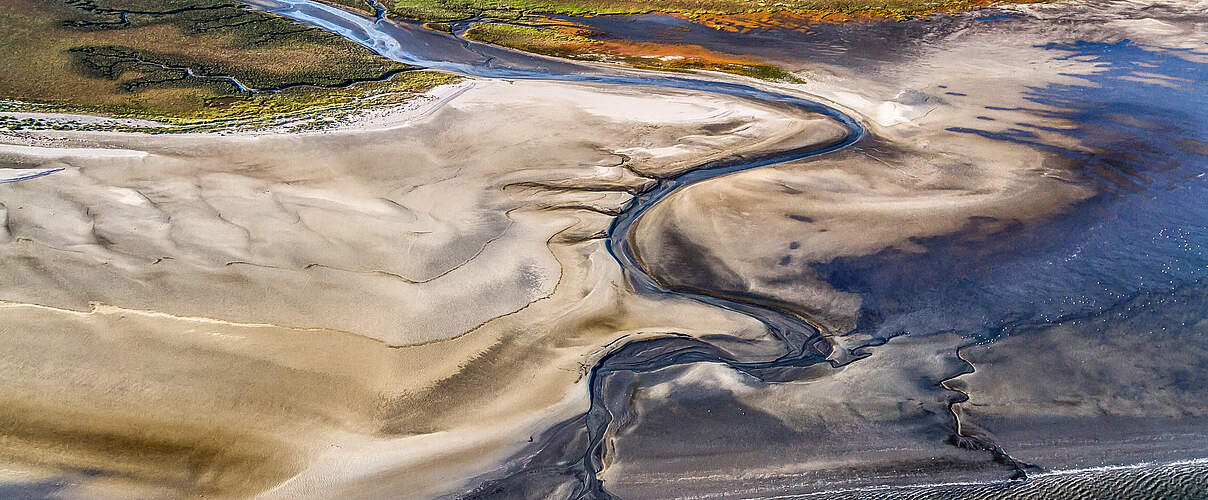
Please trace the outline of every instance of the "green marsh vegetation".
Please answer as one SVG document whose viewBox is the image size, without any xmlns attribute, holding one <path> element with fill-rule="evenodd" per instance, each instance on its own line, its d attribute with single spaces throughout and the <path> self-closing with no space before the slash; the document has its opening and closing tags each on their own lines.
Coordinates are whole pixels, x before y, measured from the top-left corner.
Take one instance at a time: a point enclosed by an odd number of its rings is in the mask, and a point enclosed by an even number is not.
<svg viewBox="0 0 1208 500">
<path fill-rule="evenodd" d="M 512 24 L 492 23 L 476 23 L 464 33 L 465 37 L 474 40 L 530 52 L 566 57 L 575 55 L 598 42 L 594 39 L 571 32 Z"/>
<path fill-rule="evenodd" d="M 423 71 L 407 71 L 382 81 L 369 81 L 338 88 L 299 86 L 275 92 L 254 93 L 246 95 L 221 95 L 204 99 L 201 107 L 184 113 L 169 112 L 153 115 L 115 114 L 119 117 L 151 118 L 163 125 L 116 125 L 112 122 L 82 123 L 44 118 L 31 119 L 0 116 L 0 127 L 12 130 L 97 130 L 154 133 L 169 133 L 256 129 L 289 124 L 291 130 L 317 130 L 338 124 L 339 119 L 367 108 L 399 104 L 409 99 L 417 92 L 422 92 L 436 86 L 457 81 L 458 77 L 442 73 Z M 101 110 L 69 105 L 37 104 L 0 100 L 0 111 L 54 113 L 97 112 Z"/>
<path fill-rule="evenodd" d="M 267 14 L 246 10 L 230 0 L 0 0 L 0 71 L 0 110 L 77 112 L 153 119 L 178 124 L 194 124 L 205 121 L 251 120 L 277 115 L 348 106 L 363 102 L 382 102 L 381 94 L 400 100 L 404 94 L 454 80 L 451 76 L 415 71 L 335 35 Z M 260 90 L 284 89 L 277 92 L 249 92 L 239 86 Z M 6 125 L 25 126 L 6 119 Z"/>
</svg>

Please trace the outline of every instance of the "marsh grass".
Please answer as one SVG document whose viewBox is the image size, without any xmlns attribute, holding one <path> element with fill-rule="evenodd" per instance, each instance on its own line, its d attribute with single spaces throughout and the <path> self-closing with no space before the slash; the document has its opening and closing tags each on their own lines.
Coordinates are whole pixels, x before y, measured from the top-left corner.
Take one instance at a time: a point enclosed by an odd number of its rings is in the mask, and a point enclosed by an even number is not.
<svg viewBox="0 0 1208 500">
<path fill-rule="evenodd" d="M 127 118 L 150 119 L 163 124 L 159 126 L 66 123 L 60 120 L 0 117 L 0 127 L 12 130 L 66 129 L 158 133 L 170 133 L 254 129 L 292 123 L 295 130 L 318 130 L 335 124 L 340 118 L 367 108 L 398 104 L 404 102 L 416 93 L 459 80 L 457 76 L 427 71 L 407 71 L 383 81 L 362 82 L 343 88 L 296 87 L 276 92 L 236 95 L 220 95 L 203 99 L 200 106 L 186 112 L 171 112 L 151 113 L 145 110 L 123 112 L 104 107 L 29 103 L 17 101 L 0 102 L 0 112 L 76 113 L 107 116 L 118 119 Z"/>
<path fill-rule="evenodd" d="M 560 56 L 571 56 L 601 44 L 596 40 L 579 34 L 573 31 L 541 28 L 497 23 L 476 23 L 463 35 L 467 38 L 478 41 L 542 54 Z"/>
<path fill-rule="evenodd" d="M 363 80 L 380 80 L 407 67 L 378 56 L 366 49 L 333 34 L 299 25 L 271 15 L 242 9 L 235 2 L 219 0 L 0 0 L 0 87 L 0 98 L 110 115 L 181 119 L 211 119 L 218 111 L 211 105 L 217 99 L 243 99 L 273 110 L 265 102 L 296 106 L 295 94 L 319 102 L 318 91 L 283 92 L 254 97 L 221 77 L 231 76 L 252 89 L 275 89 L 299 85 L 340 86 Z M 333 89 L 332 99 L 345 98 L 339 89 Z"/>
</svg>

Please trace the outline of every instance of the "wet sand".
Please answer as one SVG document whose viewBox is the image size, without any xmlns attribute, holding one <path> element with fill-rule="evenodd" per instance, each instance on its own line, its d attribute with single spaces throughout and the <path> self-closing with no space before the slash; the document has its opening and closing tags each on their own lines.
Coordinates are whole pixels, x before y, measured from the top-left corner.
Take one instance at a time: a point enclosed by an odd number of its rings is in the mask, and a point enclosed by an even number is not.
<svg viewBox="0 0 1208 500">
<path fill-rule="evenodd" d="M 271 488 L 274 496 L 365 494 L 424 484 L 429 492 L 450 491 L 559 416 L 583 410 L 583 369 L 617 338 L 723 330 L 759 336 L 754 320 L 685 300 L 653 300 L 631 295 L 599 238 L 629 197 L 659 175 L 720 155 L 808 139 L 827 142 L 843 132 L 826 119 L 732 98 L 685 92 L 552 83 L 479 81 L 437 109 L 388 129 L 299 135 L 150 137 L 115 134 L 44 134 L 30 146 L 0 146 L 5 161 L 21 168 L 64 168 L 51 176 L 4 185 L 3 327 L 5 456 L 52 479 L 97 470 L 69 492 L 85 496 L 112 487 L 136 486 L 193 494 L 242 495 Z"/>
</svg>

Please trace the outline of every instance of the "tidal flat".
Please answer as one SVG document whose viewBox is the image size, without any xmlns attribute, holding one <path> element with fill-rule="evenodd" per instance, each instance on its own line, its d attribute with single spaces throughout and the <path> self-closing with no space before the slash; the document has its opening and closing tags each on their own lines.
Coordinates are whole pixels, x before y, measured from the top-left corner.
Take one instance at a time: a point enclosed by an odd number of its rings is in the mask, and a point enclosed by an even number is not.
<svg viewBox="0 0 1208 500">
<path fill-rule="evenodd" d="M 724 323 L 732 331 L 757 330 L 755 321 L 687 301 L 629 296 L 600 238 L 615 213 L 658 172 L 673 172 L 698 159 L 750 149 L 771 139 L 807 133 L 828 141 L 841 130 L 825 119 L 726 98 L 570 84 L 479 81 L 439 107 L 385 130 L 221 138 L 205 134 L 154 138 L 121 134 L 38 134 L 43 146 L 5 147 L 5 159 L 30 168 L 63 168 L 50 183 L 18 182 L 5 185 L 4 358 L 9 373 L 8 456 L 71 470 L 103 470 L 104 482 L 140 481 L 193 493 L 245 495 L 275 484 L 280 496 L 308 493 L 306 486 L 337 479 L 353 492 L 434 479 L 460 467 L 454 459 L 399 452 L 432 446 L 477 464 L 526 440 L 550 418 L 582 411 L 584 365 L 618 337 L 640 337 L 692 324 L 702 333 Z M 171 477 L 182 466 L 141 453 L 136 437 L 156 446 L 219 439 L 223 431 L 262 439 L 258 456 L 244 456 L 220 443 L 202 457 L 183 444 L 179 453 L 191 458 L 192 480 Z M 56 440 L 66 432 L 106 435 L 104 418 L 123 424 L 133 435 L 108 437 L 113 446 L 94 452 Z M 162 438 L 140 434 L 162 426 L 156 421 L 193 423 Z M 385 483 L 365 472 L 395 466 L 408 472 Z M 15 409 L 35 391 L 40 408 Z M 322 488 L 308 492 L 324 497 L 344 491 Z"/>
<path fill-rule="evenodd" d="M 523 53 L 467 39 L 473 23 L 454 21 L 446 32 L 376 14 L 377 3 L 253 0 L 246 16 L 307 31 L 307 43 L 333 36 L 373 67 L 429 68 L 432 85 L 313 130 L 275 128 L 157 135 L 115 130 L 6 130 L 0 138 L 0 497 L 398 498 L 937 498 L 1204 497 L 1208 396 L 1199 382 L 1208 372 L 1208 173 L 1208 21 L 1199 2 L 1082 1 L 1012 5 L 898 21 L 724 26 L 725 19 L 645 14 L 556 18 L 671 61 L 687 47 L 714 58 L 778 68 L 793 78 L 759 79 L 721 72 L 664 73 L 596 60 Z"/>
</svg>

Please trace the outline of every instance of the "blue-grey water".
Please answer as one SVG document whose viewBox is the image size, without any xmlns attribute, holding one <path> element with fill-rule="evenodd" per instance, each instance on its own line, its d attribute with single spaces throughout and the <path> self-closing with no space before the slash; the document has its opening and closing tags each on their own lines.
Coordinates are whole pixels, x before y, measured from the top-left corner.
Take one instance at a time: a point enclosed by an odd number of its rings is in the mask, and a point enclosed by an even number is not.
<svg viewBox="0 0 1208 500">
<path fill-rule="evenodd" d="M 1018 122 L 1008 133 L 953 127 L 953 133 L 975 134 L 1056 152 L 1073 160 L 1079 172 L 1093 184 L 1099 194 L 1047 224 L 1013 231 L 1008 238 L 972 243 L 955 236 L 920 241 L 929 251 L 912 254 L 890 252 L 816 266 L 840 289 L 859 293 L 864 298 L 861 329 L 881 335 L 950 331 L 988 337 L 1039 324 L 1098 314 L 1118 303 L 1141 294 L 1179 289 L 1208 277 L 1208 66 L 1173 54 L 1145 50 L 1126 40 L 1116 43 L 1047 44 L 1044 48 L 1060 56 L 1094 62 L 1100 71 L 1080 76 L 1081 84 L 1051 84 L 1028 90 L 1027 99 L 1036 104 L 1035 116 L 1068 118 L 1078 127 L 1056 131 L 1073 137 L 1093 152 L 1073 151 L 1042 143 L 1033 132 L 1040 125 Z M 1133 79 L 1139 72 L 1174 78 L 1142 82 Z M 899 272 L 903 265 L 912 270 L 908 275 Z"/>
</svg>

